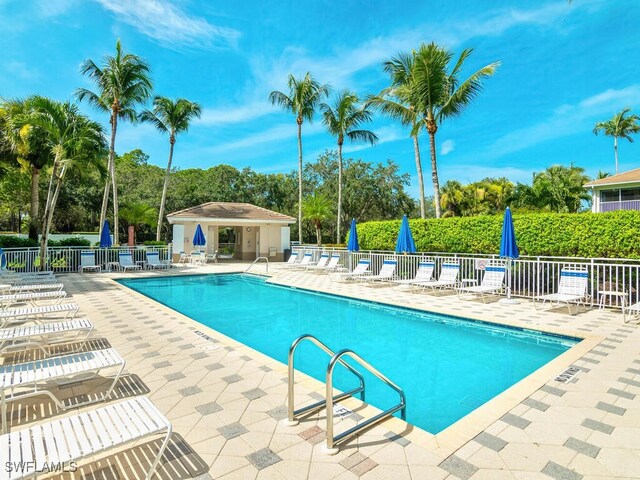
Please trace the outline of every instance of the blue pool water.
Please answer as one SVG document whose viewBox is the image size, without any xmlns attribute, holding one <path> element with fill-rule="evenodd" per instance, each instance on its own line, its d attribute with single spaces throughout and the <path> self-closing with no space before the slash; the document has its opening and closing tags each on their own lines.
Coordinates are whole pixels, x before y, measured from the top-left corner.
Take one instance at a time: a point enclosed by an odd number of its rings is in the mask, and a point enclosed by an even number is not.
<svg viewBox="0 0 640 480">
<path fill-rule="evenodd" d="M 576 344 L 577 339 L 548 335 L 462 319 L 271 285 L 261 277 L 223 274 L 204 276 L 179 276 L 145 279 L 125 279 L 121 283 L 285 364 L 289 347 L 293 340 L 305 333 L 313 334 L 335 351 L 347 348 L 354 350 L 403 389 L 407 398 L 407 421 L 436 434 Z M 307 343 L 300 346 L 296 355 L 296 368 L 323 381 L 328 357 L 311 344 Z M 366 375 L 366 401 L 380 408 L 387 408 L 397 403 L 397 394 L 370 375 Z M 336 368 L 336 388 L 346 389 L 358 385 L 352 375 Z"/>
</svg>

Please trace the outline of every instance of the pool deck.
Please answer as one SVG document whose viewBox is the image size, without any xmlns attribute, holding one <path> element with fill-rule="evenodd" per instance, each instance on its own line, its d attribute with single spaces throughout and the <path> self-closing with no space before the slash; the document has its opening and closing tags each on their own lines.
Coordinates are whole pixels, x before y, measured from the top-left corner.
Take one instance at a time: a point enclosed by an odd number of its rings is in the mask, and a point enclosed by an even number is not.
<svg viewBox="0 0 640 480">
<path fill-rule="evenodd" d="M 333 283 L 326 275 L 298 272 L 279 272 L 270 280 L 282 284 L 522 327 L 585 337 L 584 341 L 435 437 L 397 419 L 388 420 L 344 445 L 335 457 L 322 452 L 326 422 L 323 413 L 304 418 L 297 427 L 285 427 L 287 391 L 286 366 L 264 355 L 112 281 L 124 274 L 78 274 L 60 275 L 67 291 L 96 326 L 95 342 L 108 342 L 125 358 L 130 378 L 118 391 L 118 396 L 146 393 L 174 425 L 175 437 L 155 478 L 244 479 L 445 479 L 583 479 L 640 478 L 640 329 L 636 322 L 625 324 L 619 311 L 594 309 L 572 316 L 556 311 L 537 311 L 528 300 L 515 305 L 460 299 L 455 295 L 414 294 L 385 286 Z M 84 464 L 76 474 L 65 474 L 64 478 L 137 478 L 145 464 L 144 446 L 121 450 L 93 464 Z M 42 409 L 54 415 L 64 415 L 40 396 L 35 407 L 13 412 L 12 428 L 41 419 Z M 298 373 L 295 404 L 302 405 L 317 400 L 325 385 Z M 336 420 L 336 433 L 370 415 L 374 409 L 353 400 L 340 403 L 354 412 Z M 204 267 L 173 269 L 170 274 L 231 272 L 244 270 L 244 264 L 221 264 Z M 579 367 L 578 373 L 566 384 L 554 379 L 570 366 Z M 96 387 L 81 384 L 72 387 L 73 393 L 90 394 L 87 389 Z M 125 276 L 164 275 L 168 273 L 144 272 Z M 196 329 L 214 340 L 195 334 Z M 252 269 L 262 274 L 263 265 Z"/>
</svg>

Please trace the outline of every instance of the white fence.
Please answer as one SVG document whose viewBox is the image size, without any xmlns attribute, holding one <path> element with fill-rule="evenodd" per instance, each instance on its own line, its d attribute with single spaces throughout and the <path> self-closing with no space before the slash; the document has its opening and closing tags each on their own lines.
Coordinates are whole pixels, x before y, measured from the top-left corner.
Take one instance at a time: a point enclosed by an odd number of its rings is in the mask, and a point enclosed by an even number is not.
<svg viewBox="0 0 640 480">
<path fill-rule="evenodd" d="M 510 277 L 511 295 L 526 298 L 532 298 L 556 291 L 560 277 L 560 272 L 563 267 L 578 268 L 586 268 L 589 273 L 589 292 L 591 304 L 598 303 L 603 296 L 607 306 L 620 306 L 620 298 L 616 296 L 602 295 L 605 291 L 625 292 L 627 305 L 640 301 L 640 260 L 636 259 L 561 257 L 535 257 L 523 256 L 512 261 L 507 273 Z M 415 276 L 420 261 L 430 259 L 435 262 L 434 278 L 439 276 L 442 263 L 448 259 L 460 264 L 460 279 L 474 279 L 480 282 L 484 273 L 484 269 L 488 262 L 508 264 L 507 260 L 495 255 L 469 254 L 459 254 L 436 252 L 422 252 L 408 255 L 387 251 L 371 251 L 349 252 L 342 248 L 325 248 L 307 245 L 294 247 L 294 251 L 301 249 L 314 252 L 314 260 L 318 258 L 322 252 L 339 252 L 341 256 L 340 263 L 351 271 L 361 257 L 370 259 L 371 269 L 375 275 L 380 269 L 384 259 L 391 258 L 398 260 L 397 274 L 399 278 L 411 278 Z"/>
<path fill-rule="evenodd" d="M 118 262 L 120 251 L 131 251 L 134 262 L 146 260 L 146 252 L 157 251 L 161 260 L 172 259 L 172 245 L 166 246 L 154 246 L 116 247 L 107 249 L 86 247 L 48 247 L 46 255 L 45 270 L 52 270 L 58 272 L 77 272 L 80 265 L 81 251 L 95 251 L 96 265 L 104 266 L 109 262 Z M 3 249 L 7 263 L 7 268 L 19 272 L 31 272 L 40 270 L 41 261 L 39 247 L 31 248 L 13 248 Z"/>
</svg>

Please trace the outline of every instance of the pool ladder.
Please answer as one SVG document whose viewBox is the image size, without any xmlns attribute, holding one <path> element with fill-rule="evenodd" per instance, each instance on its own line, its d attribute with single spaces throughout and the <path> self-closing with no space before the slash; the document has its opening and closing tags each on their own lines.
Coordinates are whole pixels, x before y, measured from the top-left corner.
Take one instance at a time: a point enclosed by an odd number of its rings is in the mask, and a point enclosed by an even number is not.
<svg viewBox="0 0 640 480">
<path fill-rule="evenodd" d="M 243 273 L 247 273 L 259 260 L 265 260 L 266 262 L 266 272 L 268 272 L 269 266 L 269 261 L 267 257 L 263 256 L 259 256 L 247 267 Z"/>
<path fill-rule="evenodd" d="M 290 347 L 288 357 L 288 408 L 287 425 L 294 426 L 298 424 L 300 416 L 326 408 L 327 419 L 325 452 L 332 455 L 339 451 L 339 445 L 345 442 L 362 431 L 381 422 L 400 410 L 402 420 L 406 419 L 406 399 L 403 390 L 352 350 L 345 349 L 335 353 L 313 335 L 305 334 L 296 339 Z M 360 400 L 365 401 L 365 385 L 364 376 L 345 361 L 344 357 L 349 357 L 367 370 L 399 394 L 400 401 L 398 404 L 351 428 L 334 436 L 334 413 L 333 409 L 335 402 L 360 394 Z M 325 399 L 295 410 L 294 373 L 294 356 L 296 348 L 304 341 L 308 341 L 314 344 L 331 357 L 326 367 L 326 388 Z M 359 379 L 359 386 L 347 391 L 333 395 L 333 371 L 339 363 Z"/>
</svg>

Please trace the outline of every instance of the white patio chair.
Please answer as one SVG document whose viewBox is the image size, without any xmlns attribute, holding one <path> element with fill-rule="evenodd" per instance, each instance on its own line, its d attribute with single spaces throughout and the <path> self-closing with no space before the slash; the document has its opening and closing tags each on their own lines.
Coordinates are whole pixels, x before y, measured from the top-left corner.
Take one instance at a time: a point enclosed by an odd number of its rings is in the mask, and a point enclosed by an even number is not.
<svg viewBox="0 0 640 480">
<path fill-rule="evenodd" d="M 300 262 L 297 262 L 287 267 L 290 269 L 297 270 L 305 269 L 308 266 L 313 265 L 311 264 L 313 257 L 313 253 L 311 252 L 305 252 Z"/>
<path fill-rule="evenodd" d="M 82 251 L 80 259 L 81 263 L 79 267 L 79 272 L 82 273 L 86 270 L 92 271 L 101 272 L 102 268 L 100 265 L 96 265 L 95 260 L 95 251 Z"/>
<path fill-rule="evenodd" d="M 432 289 L 432 291 L 439 289 L 455 289 L 458 285 L 458 277 L 460 270 L 460 266 L 458 262 L 449 260 L 442 264 L 439 278 L 435 280 L 420 282 L 415 282 L 413 286 L 422 288 L 424 290 L 428 288 Z"/>
<path fill-rule="evenodd" d="M 44 354 L 49 355 L 49 352 L 46 347 L 58 344 L 78 342 L 76 350 L 80 350 L 93 331 L 94 327 L 89 319 L 81 318 L 64 321 L 39 324 L 22 325 L 8 328 L 0 329 L 0 355 L 10 352 L 32 348 L 39 348 Z"/>
<path fill-rule="evenodd" d="M 304 270 L 322 269 L 326 266 L 329 260 L 329 254 L 327 253 L 322 253 L 319 258 L 318 262 L 315 264 L 311 264 L 304 266 Z"/>
<path fill-rule="evenodd" d="M 148 437 L 164 434 L 164 439 L 158 452 L 155 456 L 144 479 L 149 480 L 153 474 L 168 444 L 172 431 L 171 423 L 166 419 L 147 397 L 137 397 L 89 411 L 57 419 L 0 436 L 0 457 L 5 465 L 16 465 L 13 469 L 2 469 L 1 479 L 13 480 L 34 477 L 54 465 L 62 465 L 86 459 L 91 459 L 98 454 L 136 442 Z"/>
<path fill-rule="evenodd" d="M 474 279 L 464 279 L 461 281 L 461 285 L 458 289 L 458 294 L 460 298 L 465 294 L 480 295 L 484 304 L 486 296 L 494 295 L 503 291 L 504 289 L 504 281 L 506 269 L 505 265 L 499 264 L 491 264 L 487 265 L 480 285 L 470 285 L 478 281 Z"/>
<path fill-rule="evenodd" d="M 570 304 L 575 303 L 576 305 L 585 304 L 588 298 L 587 292 L 589 280 L 587 269 L 571 268 L 563 268 L 560 273 L 560 278 L 557 293 L 544 295 L 534 298 L 534 307 L 538 308 L 537 301 L 542 301 L 542 307 L 547 302 L 554 302 L 558 305 L 561 303 L 566 303 L 569 314 L 572 314 Z"/>
<path fill-rule="evenodd" d="M 332 253 L 328 261 L 325 266 L 321 267 L 309 267 L 310 272 L 311 271 L 323 273 L 326 272 L 330 272 L 341 269 L 341 265 L 339 264 L 340 258 L 340 253 Z"/>
<path fill-rule="evenodd" d="M 113 348 L 103 349 L 58 356 L 22 363 L 0 365 L 0 403 L 2 414 L 2 432 L 7 433 L 7 403 L 35 396 L 46 395 L 61 409 L 74 408 L 104 400 L 110 397 L 125 367 L 125 361 Z M 53 386 L 58 386 L 94 378 L 103 370 L 115 369 L 116 373 L 111 384 L 105 393 L 83 401 L 62 401 L 49 389 Z"/>
<path fill-rule="evenodd" d="M 301 250 L 295 250 L 297 251 L 293 252 L 287 261 L 283 263 L 279 264 L 279 268 L 284 269 L 291 268 L 295 265 L 302 261 L 304 254 L 305 253 Z"/>
<path fill-rule="evenodd" d="M 352 272 L 338 272 L 330 275 L 330 279 L 334 281 L 348 281 L 353 279 L 355 280 L 367 275 L 371 275 L 373 273 L 369 270 L 370 266 L 370 259 L 360 259 L 354 268 Z"/>
<path fill-rule="evenodd" d="M 142 266 L 139 264 L 133 262 L 133 257 L 131 251 L 119 251 L 119 268 L 125 271 L 130 270 L 141 270 Z"/>
<path fill-rule="evenodd" d="M 159 260 L 159 252 L 155 251 L 147 251 L 146 254 L 147 263 L 147 267 L 151 269 L 164 269 L 171 268 L 171 260 Z"/>
<path fill-rule="evenodd" d="M 58 282 L 56 283 L 39 283 L 19 285 L 0 284 L 0 293 L 5 294 L 24 293 L 44 291 L 61 291 L 64 287 L 63 283 Z"/>
<path fill-rule="evenodd" d="M 31 292 L 10 294 L 6 295 L 0 295 L 0 309 L 6 308 L 13 304 L 27 303 L 34 307 L 39 305 L 39 302 L 47 301 L 53 304 L 61 303 L 67 296 L 67 292 L 58 290 L 58 291 Z"/>
<path fill-rule="evenodd" d="M 637 303 L 630 305 L 627 307 L 623 308 L 623 318 L 625 323 L 627 323 L 629 319 L 634 318 L 640 316 L 640 302 L 637 302 Z"/>
<path fill-rule="evenodd" d="M 63 303 L 63 304 L 40 306 L 36 307 L 15 308 L 0 310 L 0 329 L 11 323 L 21 323 L 27 321 L 35 321 L 33 322 L 43 321 L 45 316 L 56 314 L 63 314 L 62 318 L 57 316 L 56 320 L 59 320 L 75 316 L 79 308 L 76 303 Z"/>
<path fill-rule="evenodd" d="M 418 263 L 418 267 L 416 273 L 414 277 L 409 279 L 398 279 L 392 281 L 398 287 L 407 286 L 412 287 L 419 283 L 431 281 L 435 267 L 435 262 L 432 260 L 423 260 Z"/>
<path fill-rule="evenodd" d="M 204 252 L 199 251 L 195 251 L 191 253 L 190 258 L 190 263 L 193 265 L 198 266 L 202 266 L 206 265 L 206 257 L 204 253 Z"/>
<path fill-rule="evenodd" d="M 357 278 L 357 279 L 365 282 L 371 284 L 376 282 L 380 282 L 385 283 L 392 282 L 396 277 L 397 260 L 393 259 L 385 259 L 381 268 L 378 274 L 374 275 L 367 275 Z"/>
</svg>

